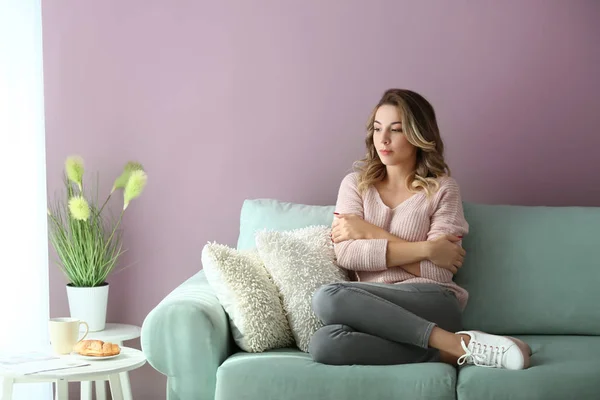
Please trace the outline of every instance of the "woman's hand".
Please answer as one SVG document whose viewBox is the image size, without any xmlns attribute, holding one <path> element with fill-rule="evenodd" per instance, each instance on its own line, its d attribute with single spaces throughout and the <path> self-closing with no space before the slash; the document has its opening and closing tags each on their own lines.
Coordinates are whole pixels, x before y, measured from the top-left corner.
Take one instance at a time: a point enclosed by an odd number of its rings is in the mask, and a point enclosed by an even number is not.
<svg viewBox="0 0 600 400">
<path fill-rule="evenodd" d="M 332 226 L 332 239 L 334 243 L 342 242 L 347 240 L 368 239 L 372 238 L 375 231 L 378 227 L 365 221 L 365 220 L 356 215 L 350 214 L 336 214 Z"/>
<path fill-rule="evenodd" d="M 457 244 L 462 238 L 452 235 L 444 235 L 434 240 L 427 242 L 429 244 L 428 259 L 435 264 L 440 267 L 450 270 L 453 274 L 457 273 L 459 268 L 463 266 L 464 258 L 466 251 L 461 246 Z"/>
</svg>

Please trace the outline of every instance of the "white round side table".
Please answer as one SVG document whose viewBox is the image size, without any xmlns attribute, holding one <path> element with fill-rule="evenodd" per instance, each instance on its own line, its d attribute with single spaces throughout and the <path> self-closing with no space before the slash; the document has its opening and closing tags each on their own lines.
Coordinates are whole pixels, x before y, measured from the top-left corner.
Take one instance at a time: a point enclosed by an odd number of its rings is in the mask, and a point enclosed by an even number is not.
<svg viewBox="0 0 600 400">
<path fill-rule="evenodd" d="M 118 344 L 119 346 L 123 346 L 123 342 L 139 338 L 141 333 L 141 327 L 133 325 L 113 323 L 106 323 L 105 329 L 101 331 L 89 333 L 86 339 L 95 339 Z M 128 373 L 128 371 L 120 373 L 121 384 L 123 392 L 123 400 L 133 400 Z M 81 400 L 92 400 L 92 381 L 88 380 L 85 381 L 81 380 Z M 97 400 L 107 400 L 106 391 L 105 380 L 98 380 L 94 381 Z"/>
<path fill-rule="evenodd" d="M 92 361 L 86 360 L 90 365 L 86 366 L 43 372 L 27 375 L 6 370 L 2 371 L 3 383 L 3 389 L 0 395 L 0 400 L 11 400 L 12 396 L 12 388 L 15 383 L 54 382 L 56 386 L 56 400 L 68 400 L 68 382 L 99 381 L 109 380 L 110 384 L 111 395 L 113 400 L 124 400 L 124 394 L 122 383 L 121 374 L 126 373 L 142 366 L 146 363 L 146 359 L 144 355 L 140 350 L 123 347 L 120 355 L 112 359 Z M 67 355 L 60 358 L 77 359 L 77 355 Z"/>
</svg>

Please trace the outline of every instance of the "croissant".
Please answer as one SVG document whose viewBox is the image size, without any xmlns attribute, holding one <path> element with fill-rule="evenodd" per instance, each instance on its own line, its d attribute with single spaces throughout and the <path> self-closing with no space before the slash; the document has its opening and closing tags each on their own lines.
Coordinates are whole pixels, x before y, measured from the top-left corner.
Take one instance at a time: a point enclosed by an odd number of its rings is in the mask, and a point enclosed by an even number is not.
<svg viewBox="0 0 600 400">
<path fill-rule="evenodd" d="M 104 342 L 100 340 L 82 340 L 73 347 L 74 351 L 81 355 L 90 356 L 104 357 L 108 356 L 112 356 L 120 354 L 120 349 L 119 345 L 108 342 Z"/>
</svg>

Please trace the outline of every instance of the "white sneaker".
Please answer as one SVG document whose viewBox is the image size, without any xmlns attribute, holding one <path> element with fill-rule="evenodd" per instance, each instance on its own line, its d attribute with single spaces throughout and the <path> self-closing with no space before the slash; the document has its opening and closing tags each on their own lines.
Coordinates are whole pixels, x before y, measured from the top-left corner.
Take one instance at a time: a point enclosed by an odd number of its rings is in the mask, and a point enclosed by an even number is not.
<svg viewBox="0 0 600 400">
<path fill-rule="evenodd" d="M 466 363 L 484 367 L 501 368 L 512 370 L 521 370 L 529 367 L 531 350 L 527 344 L 515 338 L 489 334 L 478 331 L 462 331 L 456 333 L 470 336 L 470 341 L 467 347 L 461 337 L 461 343 L 465 353 L 458 360 L 458 364 L 462 365 Z"/>
</svg>

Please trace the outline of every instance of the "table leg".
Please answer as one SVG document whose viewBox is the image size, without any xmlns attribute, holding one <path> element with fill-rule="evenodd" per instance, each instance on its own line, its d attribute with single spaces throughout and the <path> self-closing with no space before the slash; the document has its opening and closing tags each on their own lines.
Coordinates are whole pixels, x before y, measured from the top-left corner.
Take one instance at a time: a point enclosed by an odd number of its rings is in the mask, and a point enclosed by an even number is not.
<svg viewBox="0 0 600 400">
<path fill-rule="evenodd" d="M 69 393 L 68 392 L 68 381 L 67 381 L 63 379 L 58 379 L 56 382 L 56 392 L 55 396 L 56 400 L 68 400 Z"/>
<path fill-rule="evenodd" d="M 107 399 L 105 381 L 103 380 L 98 380 L 94 382 L 95 386 L 96 396 L 96 400 L 105 400 Z"/>
<path fill-rule="evenodd" d="M 12 396 L 14 380 L 11 378 L 3 378 L 2 385 L 2 391 L 1 395 L 0 400 L 12 400 Z"/>
<path fill-rule="evenodd" d="M 129 373 L 127 372 L 121 372 L 123 373 L 119 373 L 120 377 L 124 400 L 133 400 L 129 377 Z M 121 341 L 117 344 L 122 347 L 123 347 L 123 342 Z"/>
<path fill-rule="evenodd" d="M 121 380 L 119 374 L 113 374 L 109 376 L 110 387 L 112 398 L 112 400 L 124 400 L 123 396 L 123 392 L 121 384 Z"/>
<path fill-rule="evenodd" d="M 133 400 L 133 398 L 130 383 L 129 376 L 128 372 L 123 372 L 119 374 L 120 376 L 121 383 L 122 387 L 124 400 Z"/>
<path fill-rule="evenodd" d="M 81 400 L 92 400 L 92 382 L 90 381 L 82 381 L 80 384 L 80 396 Z"/>
</svg>

